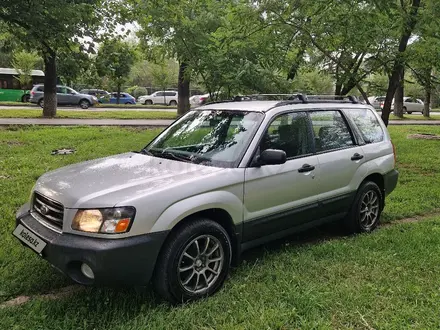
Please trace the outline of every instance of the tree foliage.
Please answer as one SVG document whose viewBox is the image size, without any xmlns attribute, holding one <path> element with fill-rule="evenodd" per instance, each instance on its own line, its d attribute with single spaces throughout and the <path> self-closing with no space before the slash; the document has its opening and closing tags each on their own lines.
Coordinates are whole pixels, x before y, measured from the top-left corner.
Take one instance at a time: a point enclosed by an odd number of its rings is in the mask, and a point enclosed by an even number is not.
<svg viewBox="0 0 440 330">
<path fill-rule="evenodd" d="M 18 76 L 13 77 L 18 80 L 20 84 L 22 89 L 30 89 L 32 81 L 32 70 L 34 70 L 39 60 L 39 55 L 35 52 L 17 51 L 13 53 L 12 65 L 14 69 L 18 72 Z"/>
<path fill-rule="evenodd" d="M 100 47 L 96 59 L 96 63 L 97 71 L 100 76 L 104 76 L 111 79 L 117 89 L 118 94 L 117 97 L 117 102 L 119 105 L 119 94 L 121 91 L 121 87 L 129 76 L 131 67 L 134 63 L 136 59 L 136 53 L 131 44 L 117 39 L 108 39 Z"/>
</svg>

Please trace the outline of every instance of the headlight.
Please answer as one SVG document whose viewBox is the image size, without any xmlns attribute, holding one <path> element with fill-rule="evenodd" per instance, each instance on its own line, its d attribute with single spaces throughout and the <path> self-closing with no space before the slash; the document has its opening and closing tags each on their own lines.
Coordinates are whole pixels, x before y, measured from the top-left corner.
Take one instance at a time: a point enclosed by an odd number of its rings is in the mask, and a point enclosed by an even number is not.
<svg viewBox="0 0 440 330">
<path fill-rule="evenodd" d="M 135 215 L 135 207 L 117 207 L 119 208 L 98 209 L 78 210 L 73 220 L 72 229 L 80 231 L 95 233 L 101 233 L 114 234 L 127 232 L 130 228 Z"/>
<path fill-rule="evenodd" d="M 98 98 L 96 96 L 92 96 L 92 98 L 94 101 L 98 101 Z"/>
</svg>

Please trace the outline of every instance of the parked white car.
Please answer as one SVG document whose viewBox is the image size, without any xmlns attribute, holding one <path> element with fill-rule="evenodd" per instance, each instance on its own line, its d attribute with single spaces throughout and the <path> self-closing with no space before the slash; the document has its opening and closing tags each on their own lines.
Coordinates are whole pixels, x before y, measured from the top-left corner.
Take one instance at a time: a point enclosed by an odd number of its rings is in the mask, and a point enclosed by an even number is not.
<svg viewBox="0 0 440 330">
<path fill-rule="evenodd" d="M 412 114 L 412 112 L 419 112 L 423 113 L 424 107 L 424 103 L 422 100 L 413 98 L 411 97 L 404 97 L 403 112 L 404 113 Z M 394 99 L 393 102 L 391 109 L 394 111 Z"/>
<path fill-rule="evenodd" d="M 371 106 L 372 106 L 377 110 L 381 110 L 385 101 L 386 96 L 371 96 L 373 97 L 369 97 L 368 100 Z"/>
<path fill-rule="evenodd" d="M 193 95 L 189 100 L 191 107 L 197 107 L 205 104 L 208 100 L 210 96 L 209 94 L 204 94 L 202 95 Z"/>
<path fill-rule="evenodd" d="M 158 91 L 150 95 L 139 96 L 138 101 L 139 103 L 148 105 L 155 104 L 161 104 L 173 106 L 176 106 L 178 102 L 178 92 L 176 91 Z"/>
</svg>

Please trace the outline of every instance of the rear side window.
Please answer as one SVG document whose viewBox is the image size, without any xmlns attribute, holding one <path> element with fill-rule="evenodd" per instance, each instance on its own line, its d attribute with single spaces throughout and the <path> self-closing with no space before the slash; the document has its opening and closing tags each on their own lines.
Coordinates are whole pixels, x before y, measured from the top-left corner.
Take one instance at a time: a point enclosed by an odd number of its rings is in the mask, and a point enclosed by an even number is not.
<svg viewBox="0 0 440 330">
<path fill-rule="evenodd" d="M 335 111 L 318 111 L 310 112 L 310 117 L 312 121 L 313 128 L 315 139 L 315 147 L 317 152 L 323 152 L 338 149 L 352 147 L 354 144 L 351 133 L 344 119 L 339 111 Z"/>
<path fill-rule="evenodd" d="M 44 92 L 44 86 L 38 86 L 36 90 L 40 92 Z"/>
<path fill-rule="evenodd" d="M 174 92 L 165 92 L 165 96 L 174 96 L 177 94 Z"/>
<path fill-rule="evenodd" d="M 384 138 L 384 132 L 372 110 L 368 109 L 351 109 L 346 111 L 347 115 L 351 118 L 359 129 L 361 133 L 364 140 L 367 144 L 381 142 Z"/>
</svg>

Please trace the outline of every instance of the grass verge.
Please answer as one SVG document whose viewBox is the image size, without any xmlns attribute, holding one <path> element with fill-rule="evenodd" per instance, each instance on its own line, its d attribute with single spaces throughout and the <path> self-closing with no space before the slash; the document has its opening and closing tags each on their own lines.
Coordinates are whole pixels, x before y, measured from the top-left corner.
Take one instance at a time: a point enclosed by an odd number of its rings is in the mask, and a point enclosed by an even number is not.
<svg viewBox="0 0 440 330">
<path fill-rule="evenodd" d="M 400 224 L 381 229 L 372 234 L 333 240 L 324 239 L 335 235 L 331 229 L 316 229 L 306 234 L 315 244 L 296 244 L 305 237 L 301 235 L 249 251 L 240 267 L 233 271 L 223 290 L 213 297 L 201 302 L 174 308 L 160 303 L 149 290 L 91 288 L 56 301 L 38 297 L 19 307 L 0 309 L 0 329 L 71 329 L 75 328 L 96 329 L 292 329 L 370 328 L 399 329 L 410 327 L 432 329 L 440 327 L 438 319 L 440 292 L 437 279 L 440 271 L 440 218 L 435 218 L 415 224 Z M 21 295 L 37 295 L 70 285 L 70 281 L 61 275 L 28 249 L 21 246 L 11 235 L 14 225 L 14 211 L 27 200 L 30 189 L 38 176 L 47 171 L 76 162 L 143 147 L 159 130 L 77 127 L 73 128 L 35 128 L 0 131 L 0 189 L 3 193 L 0 205 L 0 233 L 2 245 L 0 252 L 0 302 Z M 397 189 L 388 199 L 383 219 L 385 222 L 411 216 L 424 214 L 437 208 L 440 197 L 440 146 L 438 141 L 406 139 L 408 134 L 421 133 L 440 134 L 440 128 L 434 127 L 411 126 L 407 127 L 391 127 L 390 131 L 398 153 L 398 166 L 401 176 Z M 77 153 L 67 156 L 51 156 L 49 151 L 62 147 L 76 147 Z"/>
<path fill-rule="evenodd" d="M 95 119 L 176 119 L 177 114 L 173 112 L 159 111 L 132 111 L 127 110 L 123 111 L 96 112 L 90 111 L 91 112 L 83 111 L 58 111 L 56 118 Z M 38 110 L 27 110 L 22 109 L 18 110 L 10 110 L 0 111 L 0 118 L 42 118 L 42 111 Z"/>
<path fill-rule="evenodd" d="M 410 115 L 406 114 L 403 118 L 398 117 L 392 114 L 390 116 L 390 120 L 416 120 L 420 121 L 429 120 L 440 120 L 440 115 L 432 115 L 428 118 L 425 117 L 421 115 Z"/>
</svg>

